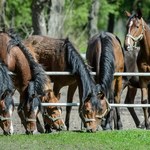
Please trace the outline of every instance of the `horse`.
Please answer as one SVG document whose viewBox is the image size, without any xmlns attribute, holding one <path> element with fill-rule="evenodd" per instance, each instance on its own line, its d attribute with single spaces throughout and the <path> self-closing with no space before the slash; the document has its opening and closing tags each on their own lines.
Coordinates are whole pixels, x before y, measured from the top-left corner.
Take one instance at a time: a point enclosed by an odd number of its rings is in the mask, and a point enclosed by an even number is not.
<svg viewBox="0 0 150 150">
<path fill-rule="evenodd" d="M 31 134 L 36 133 L 37 129 L 37 121 L 35 120 L 39 120 L 36 117 L 38 112 L 37 107 L 40 111 L 41 106 L 39 105 L 32 105 L 39 101 L 39 97 L 43 103 L 44 101 L 43 97 L 46 97 L 47 102 L 51 102 L 53 98 L 58 102 L 58 100 L 56 96 L 51 97 L 50 98 L 48 93 L 52 91 L 51 82 L 49 78 L 45 73 L 44 69 L 43 68 L 35 59 L 33 53 L 31 54 L 22 43 L 22 42 L 19 36 L 11 29 L 7 31 L 1 31 L 0 34 L 0 57 L 3 62 L 7 65 L 9 70 L 15 74 L 13 77 L 14 84 L 16 89 L 19 91 L 20 95 L 20 99 L 18 109 L 18 114 L 24 127 L 26 131 L 26 134 Z M 60 116 L 61 112 L 59 108 L 56 107 L 52 109 L 47 107 L 47 109 L 51 109 L 50 112 L 55 114 L 55 117 Z M 59 119 L 57 126 L 60 130 L 64 124 L 63 120 Z M 48 115 L 53 116 L 50 114 L 46 114 Z M 33 108 L 31 109 L 26 109 L 28 108 Z M 33 104 L 29 106 L 29 104 Z"/>
<path fill-rule="evenodd" d="M 111 33 L 102 31 L 104 32 L 99 33 L 95 35 L 91 38 L 89 39 L 86 54 L 87 63 L 92 67 L 92 71 L 96 72 L 95 80 L 97 84 L 101 85 L 101 89 L 107 96 L 109 103 L 120 103 L 121 99 L 122 85 L 123 81 L 122 76 L 115 76 L 114 78 L 114 72 L 124 72 L 124 58 L 123 49 L 121 45 L 121 43 L 118 37 Z M 112 125 L 113 115 L 113 111 L 109 111 L 111 112 L 106 116 L 106 119 L 104 123 L 103 121 L 102 128 L 105 130 L 109 129 L 113 129 L 113 123 Z M 122 129 L 122 124 L 120 115 L 119 108 L 115 108 L 116 116 L 116 120 L 114 120 L 114 128 L 117 129 Z"/>
<path fill-rule="evenodd" d="M 127 32 L 125 38 L 124 44 L 125 48 L 128 52 L 138 49 L 137 47 L 139 46 L 139 51 L 137 57 L 136 64 L 137 62 L 137 67 L 139 72 L 149 72 L 150 70 L 149 54 L 150 50 L 150 29 L 149 27 L 144 20 L 142 16 L 142 12 L 139 10 L 137 10 L 137 11 L 131 14 L 128 12 L 126 12 L 127 17 L 128 15 L 127 28 Z M 141 103 L 143 104 L 147 104 L 149 101 L 149 86 L 148 84 L 150 80 L 150 77 L 140 76 L 139 77 L 139 87 L 141 90 Z M 144 118 L 144 124 L 146 128 L 146 129 L 150 129 L 150 123 L 148 119 L 149 117 L 148 108 L 143 108 Z M 132 108 L 134 118 L 133 118 L 136 124 L 136 126 L 141 126 L 140 123 L 140 122 L 136 114 L 133 109 L 135 108 Z M 133 96 L 134 95 L 136 91 L 134 90 Z M 134 100 L 133 101 L 134 103 Z"/>
<path fill-rule="evenodd" d="M 14 103 L 13 98 L 14 90 L 14 86 L 11 78 L 9 74 L 7 73 L 9 72 L 8 69 L 4 63 L 0 60 L 0 84 L 1 82 L 0 87 L 0 127 L 2 128 L 4 136 L 5 135 L 12 135 L 14 132 L 12 120 L 13 118 L 12 119 L 14 108 Z"/>
<path fill-rule="evenodd" d="M 33 35 L 23 41 L 25 46 L 32 52 L 33 51 L 36 55 L 38 62 L 44 66 L 46 71 L 69 71 L 74 75 L 70 76 L 64 76 L 66 75 L 60 76 L 51 76 L 51 80 L 52 80 L 54 84 L 53 89 L 56 96 L 62 87 L 67 85 L 68 87 L 67 102 L 70 103 L 73 101 L 73 96 L 76 89 L 78 86 L 79 94 L 80 105 L 79 108 L 79 115 L 84 124 L 84 128 L 85 127 L 87 132 L 96 132 L 99 123 L 103 117 L 109 110 L 109 106 L 106 100 L 106 99 L 105 95 L 99 90 L 98 92 L 98 89 L 93 77 L 90 73 L 91 71 L 89 67 L 87 66 L 82 58 L 79 53 L 69 39 L 54 39 L 47 36 Z M 70 107 L 66 107 L 66 114 L 65 123 L 67 127 L 67 130 L 69 130 L 69 121 L 70 117 L 71 107 L 69 106 Z"/>
</svg>

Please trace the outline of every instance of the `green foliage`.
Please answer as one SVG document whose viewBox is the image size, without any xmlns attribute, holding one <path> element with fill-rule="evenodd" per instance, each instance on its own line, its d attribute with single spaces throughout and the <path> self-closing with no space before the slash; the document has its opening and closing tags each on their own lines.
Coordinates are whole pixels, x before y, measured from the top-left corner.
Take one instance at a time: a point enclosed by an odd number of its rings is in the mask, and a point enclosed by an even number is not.
<svg viewBox="0 0 150 150">
<path fill-rule="evenodd" d="M 92 0 L 89 0 L 85 2 L 85 0 L 65 0 L 65 6 L 64 27 L 64 33 L 63 37 L 67 37 L 67 36 L 74 42 L 77 47 L 78 50 L 84 52 L 86 51 L 88 35 L 87 34 L 87 27 L 89 12 Z M 149 9 L 150 5 L 150 1 L 148 0 L 143 0 L 145 1 L 139 0 L 99 0 L 100 4 L 99 16 L 98 23 L 98 27 L 100 31 L 103 30 L 107 30 L 108 22 L 108 17 L 109 13 L 111 13 L 115 15 L 115 24 L 117 24 L 117 21 L 121 19 L 125 20 L 124 10 L 128 10 L 130 12 L 137 8 L 141 8 L 142 12 L 143 12 L 143 16 L 146 21 L 150 20 L 150 11 Z M 23 37 L 28 36 L 32 31 L 32 23 L 31 10 L 31 6 L 32 0 L 6 0 L 6 2 L 5 23 L 7 27 L 14 27 L 22 36 Z M 45 9 L 46 13 L 47 12 L 48 4 Z"/>
<path fill-rule="evenodd" d="M 88 17 L 89 13 L 90 1 L 86 2 L 86 4 L 84 0 L 77 1 L 73 0 L 66 0 L 65 13 L 65 17 L 66 17 L 64 30 L 64 36 L 69 36 L 69 37 L 73 42 L 74 40 L 75 45 L 78 45 L 78 49 L 85 51 L 87 43 L 88 42 L 84 39 L 87 39 L 87 27 Z M 84 42 L 81 42 L 82 41 Z"/>
<path fill-rule="evenodd" d="M 100 9 L 99 13 L 98 26 L 99 30 L 107 30 L 108 18 L 109 13 L 115 14 L 117 17 L 118 15 L 119 14 L 117 10 L 119 5 L 118 3 L 119 3 L 118 1 L 114 3 L 110 3 L 110 1 L 104 0 L 102 1 L 100 1 Z"/>
<path fill-rule="evenodd" d="M 28 33 L 25 33 L 30 31 L 32 26 L 31 9 L 31 2 L 33 1 L 29 0 L 7 0 L 6 3 L 6 13 L 5 11 L 6 16 L 5 18 L 7 23 L 7 27 L 12 27 L 14 28 L 19 32 L 23 33 L 25 35 Z"/>
</svg>

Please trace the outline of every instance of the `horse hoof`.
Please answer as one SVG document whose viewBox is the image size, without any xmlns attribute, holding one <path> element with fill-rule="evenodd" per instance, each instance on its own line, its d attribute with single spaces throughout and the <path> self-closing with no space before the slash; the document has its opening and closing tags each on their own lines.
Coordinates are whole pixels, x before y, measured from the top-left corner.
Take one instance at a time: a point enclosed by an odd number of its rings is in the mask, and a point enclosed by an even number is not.
<svg viewBox="0 0 150 150">
<path fill-rule="evenodd" d="M 145 129 L 145 125 L 144 124 L 140 124 L 136 127 L 140 129 Z"/>
</svg>

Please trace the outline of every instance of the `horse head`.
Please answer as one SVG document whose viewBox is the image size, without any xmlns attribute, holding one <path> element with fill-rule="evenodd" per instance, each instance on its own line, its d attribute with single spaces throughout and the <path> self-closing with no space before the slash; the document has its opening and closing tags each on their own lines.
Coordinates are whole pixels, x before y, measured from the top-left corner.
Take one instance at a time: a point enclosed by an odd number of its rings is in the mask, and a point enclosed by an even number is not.
<svg viewBox="0 0 150 150">
<path fill-rule="evenodd" d="M 12 123 L 12 117 L 14 109 L 14 102 L 12 97 L 13 95 L 11 91 L 10 90 L 6 90 L 1 94 L 0 99 L 0 127 L 2 128 L 4 135 L 9 135 L 13 134 L 14 131 Z"/>
<path fill-rule="evenodd" d="M 54 105 L 52 106 L 48 106 L 44 107 L 44 115 L 43 113 L 44 122 L 49 125 L 50 129 L 49 128 L 50 132 L 54 129 L 55 130 L 65 130 L 66 128 L 66 127 L 63 120 L 61 116 L 62 114 L 62 108 L 55 105 L 55 103 L 58 103 L 60 98 L 60 92 L 57 96 L 57 97 L 55 96 L 53 91 L 51 90 L 47 90 L 45 94 L 42 98 L 42 102 L 47 103 L 54 103 Z"/>
<path fill-rule="evenodd" d="M 142 17 L 142 14 L 140 10 L 139 10 L 135 13 L 131 14 L 128 12 L 127 11 L 125 12 L 127 17 L 128 17 L 128 21 L 126 26 L 127 30 L 127 35 L 126 33 L 125 41 L 124 45 L 126 50 L 129 51 L 136 49 L 137 49 L 137 43 L 142 40 L 144 35 L 145 29 L 144 21 Z"/>
<path fill-rule="evenodd" d="M 25 98 L 26 100 L 18 106 L 18 113 L 23 122 L 22 122 L 26 130 L 26 134 L 33 134 L 37 132 L 37 128 L 36 123 L 37 116 L 40 111 L 42 111 L 41 99 L 41 95 L 38 95 L 35 90 L 34 87 L 34 82 L 30 81 L 30 82 L 26 91 Z"/>
<path fill-rule="evenodd" d="M 95 94 L 97 95 L 93 94 L 89 95 L 82 106 L 82 108 L 80 112 L 80 117 L 81 117 L 84 124 L 85 129 L 86 127 L 87 132 L 96 132 L 96 131 L 98 127 L 101 123 L 102 120 L 109 111 L 110 109 L 110 107 L 106 98 L 103 92 L 98 92 L 100 93 Z M 93 102 L 94 100 L 94 104 Z"/>
</svg>

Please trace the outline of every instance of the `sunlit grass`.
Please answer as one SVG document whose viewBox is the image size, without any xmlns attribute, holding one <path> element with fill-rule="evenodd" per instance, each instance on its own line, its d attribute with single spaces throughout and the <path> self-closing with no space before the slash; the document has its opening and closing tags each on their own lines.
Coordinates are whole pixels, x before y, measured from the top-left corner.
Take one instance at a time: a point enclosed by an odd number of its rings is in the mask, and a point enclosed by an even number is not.
<svg viewBox="0 0 150 150">
<path fill-rule="evenodd" d="M 145 150 L 149 150 L 150 148 L 150 132 L 145 130 L 127 130 L 125 131 L 102 131 L 95 133 L 74 132 L 62 132 L 51 134 L 27 135 L 20 135 L 6 136 L 0 135 L 0 140 L 1 150 L 21 150 L 25 149 L 32 150 L 51 149 L 56 150 L 54 149 L 65 150 L 95 150 L 140 150 L 138 149 Z"/>
</svg>

